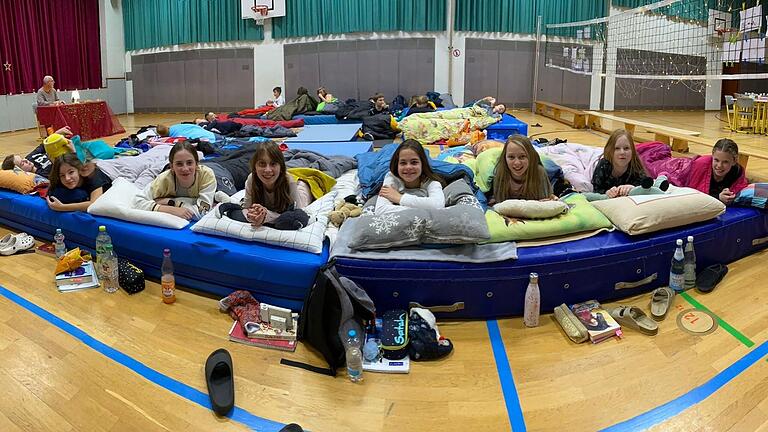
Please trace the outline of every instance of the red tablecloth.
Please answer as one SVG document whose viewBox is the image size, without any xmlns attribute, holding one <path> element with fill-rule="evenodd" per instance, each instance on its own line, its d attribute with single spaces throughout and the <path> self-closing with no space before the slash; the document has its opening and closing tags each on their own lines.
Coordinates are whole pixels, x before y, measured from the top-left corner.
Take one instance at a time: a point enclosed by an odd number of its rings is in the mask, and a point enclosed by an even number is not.
<svg viewBox="0 0 768 432">
<path fill-rule="evenodd" d="M 126 132 L 105 101 L 99 102 L 88 102 L 51 106 L 37 107 L 37 117 L 40 124 L 56 130 L 67 125 L 75 135 L 80 135 L 81 139 L 88 140 Z"/>
</svg>

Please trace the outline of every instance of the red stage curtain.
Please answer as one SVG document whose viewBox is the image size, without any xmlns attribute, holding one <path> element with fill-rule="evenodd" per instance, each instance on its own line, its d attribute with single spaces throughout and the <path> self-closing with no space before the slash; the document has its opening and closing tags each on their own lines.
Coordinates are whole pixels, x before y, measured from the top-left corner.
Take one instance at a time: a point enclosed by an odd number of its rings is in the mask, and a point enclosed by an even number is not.
<svg viewBox="0 0 768 432">
<path fill-rule="evenodd" d="M 55 87 L 62 90 L 100 88 L 102 80 L 99 27 L 99 0 L 0 0 L 0 94 L 14 94 L 36 92 L 42 85 L 44 75 L 52 75 L 56 82 Z M 6 63 L 11 65 L 7 71 Z"/>
</svg>

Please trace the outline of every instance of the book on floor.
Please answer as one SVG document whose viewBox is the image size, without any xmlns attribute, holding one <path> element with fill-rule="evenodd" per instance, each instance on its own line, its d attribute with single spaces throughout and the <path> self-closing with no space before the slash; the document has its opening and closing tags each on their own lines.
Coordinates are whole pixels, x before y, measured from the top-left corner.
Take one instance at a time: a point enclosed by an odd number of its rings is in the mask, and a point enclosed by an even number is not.
<svg viewBox="0 0 768 432">
<path fill-rule="evenodd" d="M 574 314 L 586 327 L 591 341 L 597 343 L 615 336 L 621 336 L 621 327 L 606 310 L 601 307 L 600 303 L 595 300 L 590 300 L 585 302 L 572 305 L 571 309 Z"/>
<path fill-rule="evenodd" d="M 291 329 L 283 330 L 274 327 L 266 323 L 247 323 L 245 330 L 249 338 L 276 339 L 294 341 L 297 339 L 297 335 L 296 331 L 298 327 L 298 314 L 294 313 L 291 320 L 293 321 Z"/>
<path fill-rule="evenodd" d="M 93 281 L 95 272 L 93 264 L 91 261 L 87 261 L 81 265 L 81 266 L 74 270 L 55 275 L 55 279 L 57 286 L 66 285 L 89 283 Z"/>
<path fill-rule="evenodd" d="M 255 338 L 251 338 L 247 336 L 243 328 L 238 321 L 234 321 L 229 334 L 229 340 L 235 342 L 258 347 L 292 352 L 295 351 L 297 342 L 293 340 Z"/>
<path fill-rule="evenodd" d="M 90 281 L 89 282 L 75 283 L 66 284 L 57 286 L 58 292 L 70 292 L 83 290 L 87 289 L 96 288 L 100 286 L 98 275 L 94 272 Z"/>
</svg>

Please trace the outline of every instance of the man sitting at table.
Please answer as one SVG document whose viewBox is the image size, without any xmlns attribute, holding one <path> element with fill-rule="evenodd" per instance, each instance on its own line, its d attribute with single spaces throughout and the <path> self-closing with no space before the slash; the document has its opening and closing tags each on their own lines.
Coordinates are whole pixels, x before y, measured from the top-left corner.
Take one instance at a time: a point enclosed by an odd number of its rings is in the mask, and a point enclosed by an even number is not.
<svg viewBox="0 0 768 432">
<path fill-rule="evenodd" d="M 37 92 L 37 106 L 41 106 L 58 105 L 64 104 L 64 102 L 58 98 L 57 92 L 54 86 L 55 82 L 52 76 L 45 76 L 43 79 L 43 85 Z"/>
</svg>

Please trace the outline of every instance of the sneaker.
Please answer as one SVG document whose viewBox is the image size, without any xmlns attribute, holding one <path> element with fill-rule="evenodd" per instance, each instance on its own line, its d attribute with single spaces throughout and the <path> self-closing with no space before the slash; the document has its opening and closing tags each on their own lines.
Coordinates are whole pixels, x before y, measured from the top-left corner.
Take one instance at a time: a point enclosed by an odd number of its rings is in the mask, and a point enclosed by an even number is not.
<svg viewBox="0 0 768 432">
<path fill-rule="evenodd" d="M 214 195 L 214 198 L 215 202 L 223 203 L 227 203 L 231 202 L 231 197 L 224 192 L 222 191 L 216 191 Z"/>
<path fill-rule="evenodd" d="M 374 141 L 375 139 L 371 133 L 364 133 L 363 136 L 364 139 L 368 141 Z"/>
</svg>

